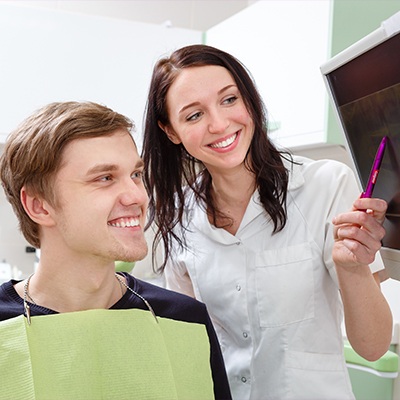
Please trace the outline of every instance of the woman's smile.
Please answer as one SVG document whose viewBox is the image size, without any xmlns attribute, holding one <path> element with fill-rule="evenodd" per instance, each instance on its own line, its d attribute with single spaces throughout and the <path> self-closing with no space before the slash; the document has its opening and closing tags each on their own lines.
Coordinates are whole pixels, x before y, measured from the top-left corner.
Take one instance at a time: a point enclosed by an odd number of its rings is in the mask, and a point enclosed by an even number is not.
<svg viewBox="0 0 400 400">
<path fill-rule="evenodd" d="M 217 149 L 224 149 L 224 150 L 233 144 L 238 136 L 239 136 L 239 132 L 237 132 L 225 139 L 209 144 L 209 147 Z"/>
</svg>

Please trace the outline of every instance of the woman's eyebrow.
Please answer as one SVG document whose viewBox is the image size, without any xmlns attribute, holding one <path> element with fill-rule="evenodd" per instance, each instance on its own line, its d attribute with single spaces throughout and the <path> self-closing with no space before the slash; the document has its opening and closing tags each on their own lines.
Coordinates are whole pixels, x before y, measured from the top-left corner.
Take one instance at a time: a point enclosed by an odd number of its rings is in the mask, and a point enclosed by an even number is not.
<svg viewBox="0 0 400 400">
<path fill-rule="evenodd" d="M 200 104 L 200 103 L 196 101 L 196 102 L 191 103 L 187 105 L 186 105 L 180 109 L 179 113 L 181 113 L 187 109 L 189 108 L 197 105 Z M 218 91 L 217 94 L 220 95 L 225 91 L 233 87 L 237 87 L 236 86 L 235 84 L 229 84 Z"/>
</svg>

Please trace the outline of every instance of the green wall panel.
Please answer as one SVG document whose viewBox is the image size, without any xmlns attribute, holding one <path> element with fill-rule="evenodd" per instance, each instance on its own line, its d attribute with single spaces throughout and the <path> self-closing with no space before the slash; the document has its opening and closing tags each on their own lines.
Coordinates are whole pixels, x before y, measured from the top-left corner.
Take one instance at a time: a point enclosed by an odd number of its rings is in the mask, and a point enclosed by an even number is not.
<svg viewBox="0 0 400 400">
<path fill-rule="evenodd" d="M 379 27 L 382 22 L 400 10 L 400 0 L 333 0 L 332 17 L 331 49 L 330 58 L 337 54 Z M 329 105 L 327 131 L 327 139 L 328 143 L 344 144 L 344 138 L 332 109 L 331 103 Z"/>
</svg>

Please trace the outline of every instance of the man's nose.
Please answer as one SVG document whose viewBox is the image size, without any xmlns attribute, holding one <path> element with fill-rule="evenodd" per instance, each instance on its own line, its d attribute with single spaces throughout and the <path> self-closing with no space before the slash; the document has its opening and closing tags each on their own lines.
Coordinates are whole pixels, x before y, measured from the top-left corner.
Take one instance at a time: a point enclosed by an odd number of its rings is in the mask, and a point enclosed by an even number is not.
<svg viewBox="0 0 400 400">
<path fill-rule="evenodd" d="M 140 205 L 147 204 L 148 200 L 148 196 L 143 184 L 139 185 L 131 180 L 130 180 L 125 184 L 121 194 L 121 203 L 124 205 L 138 204 Z"/>
</svg>

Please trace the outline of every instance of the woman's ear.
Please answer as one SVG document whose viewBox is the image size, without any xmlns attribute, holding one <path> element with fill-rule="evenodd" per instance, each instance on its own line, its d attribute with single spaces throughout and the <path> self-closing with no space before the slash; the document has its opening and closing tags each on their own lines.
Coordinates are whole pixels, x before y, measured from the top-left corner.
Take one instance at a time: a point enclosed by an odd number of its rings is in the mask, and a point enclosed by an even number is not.
<svg viewBox="0 0 400 400">
<path fill-rule="evenodd" d="M 180 138 L 176 135 L 175 131 L 168 125 L 164 125 L 159 121 L 158 120 L 158 125 L 160 128 L 160 129 L 164 131 L 169 139 L 175 144 L 180 144 L 181 142 Z"/>
<path fill-rule="evenodd" d="M 31 219 L 39 225 L 44 226 L 49 226 L 54 225 L 54 221 L 50 212 L 49 211 L 50 208 L 48 203 L 44 200 L 36 195 L 29 194 L 25 187 L 22 187 L 20 194 L 20 199 L 25 211 Z"/>
</svg>

